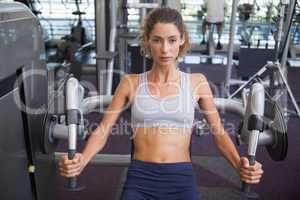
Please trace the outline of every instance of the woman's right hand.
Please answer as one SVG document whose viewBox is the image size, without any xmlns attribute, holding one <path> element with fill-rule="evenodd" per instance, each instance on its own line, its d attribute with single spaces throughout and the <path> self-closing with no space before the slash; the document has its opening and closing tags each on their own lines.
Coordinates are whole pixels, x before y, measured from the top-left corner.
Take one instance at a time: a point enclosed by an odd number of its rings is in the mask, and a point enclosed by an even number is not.
<svg viewBox="0 0 300 200">
<path fill-rule="evenodd" d="M 73 160 L 69 160 L 68 157 L 68 155 L 66 154 L 62 156 L 61 157 L 59 161 L 59 167 L 60 175 L 64 177 L 74 177 L 79 175 L 82 171 L 86 164 L 83 156 L 81 153 L 76 153 L 76 154 Z"/>
</svg>

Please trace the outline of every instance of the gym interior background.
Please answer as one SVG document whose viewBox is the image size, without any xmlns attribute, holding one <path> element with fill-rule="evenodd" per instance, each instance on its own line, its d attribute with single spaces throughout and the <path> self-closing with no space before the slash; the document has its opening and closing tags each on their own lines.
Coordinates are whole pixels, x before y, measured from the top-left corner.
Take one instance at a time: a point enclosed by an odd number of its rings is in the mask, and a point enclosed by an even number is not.
<svg viewBox="0 0 300 200">
<path fill-rule="evenodd" d="M 187 25 L 191 43 L 191 50 L 179 62 L 179 69 L 192 73 L 200 72 L 205 74 L 210 82 L 226 129 L 236 144 L 241 155 L 246 155 L 249 142 L 244 137 L 243 129 L 247 121 L 246 104 L 253 81 L 260 81 L 265 87 L 266 98 L 260 103 L 265 105 L 264 114 L 267 131 L 262 131 L 255 157 L 263 164 L 264 174 L 261 183 L 252 187 L 260 199 L 279 200 L 300 199 L 300 137 L 299 133 L 300 69 L 300 1 L 290 0 L 226 0 L 225 21 L 221 38 L 222 48 L 216 48 L 214 43 L 218 37 L 212 25 L 206 34 L 206 41 L 203 45 L 202 23 L 206 14 L 202 0 L 162 0 L 158 1 L 126 0 L 22 0 L 16 1 L 0 0 L 0 169 L 0 200 L 6 200 L 95 199 L 119 200 L 131 155 L 132 145 L 130 123 L 130 109 L 125 110 L 114 127 L 110 139 L 102 152 L 97 155 L 81 175 L 77 179 L 78 191 L 70 191 L 67 187 L 67 180 L 58 174 L 57 163 L 59 156 L 69 148 L 68 139 L 68 94 L 78 95 L 77 109 L 80 117 L 77 126 L 77 151 L 81 151 L 84 144 L 90 133 L 97 125 L 120 79 L 125 74 L 143 72 L 151 68 L 151 61 L 139 55 L 138 30 L 142 18 L 154 7 L 169 6 L 180 10 Z M 196 113 L 197 122 L 194 127 L 191 148 L 192 159 L 203 200 L 220 199 L 246 199 L 235 192 L 240 189 L 241 183 L 236 173 L 219 154 L 214 147 L 211 136 L 200 113 Z M 66 87 L 71 76 L 78 81 L 77 87 L 73 88 Z"/>
</svg>

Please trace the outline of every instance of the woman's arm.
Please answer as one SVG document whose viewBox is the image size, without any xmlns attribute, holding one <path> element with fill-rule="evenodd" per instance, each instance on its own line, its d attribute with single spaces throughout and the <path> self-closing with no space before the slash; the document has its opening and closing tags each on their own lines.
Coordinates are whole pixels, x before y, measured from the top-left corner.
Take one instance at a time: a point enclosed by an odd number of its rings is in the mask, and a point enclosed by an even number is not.
<svg viewBox="0 0 300 200">
<path fill-rule="evenodd" d="M 201 109 L 204 115 L 212 133 L 214 137 L 214 142 L 221 153 L 230 163 L 236 170 L 239 166 L 240 161 L 240 157 L 231 139 L 224 129 L 220 119 L 218 111 L 214 103 L 212 91 L 211 90 L 209 84 L 206 79 L 202 74 L 197 74 L 198 78 L 197 88 L 196 90 L 198 97 L 198 102 Z"/>
<path fill-rule="evenodd" d="M 96 153 L 102 150 L 102 149 L 105 145 L 110 134 L 112 126 L 114 125 L 120 114 L 124 109 L 126 103 L 128 103 L 128 100 L 130 92 L 130 85 L 132 84 L 128 74 L 122 78 L 116 90 L 111 103 L 108 107 L 103 116 L 102 120 L 99 125 L 91 135 L 82 153 L 86 163 L 89 162 Z"/>
<path fill-rule="evenodd" d="M 116 90 L 111 103 L 106 110 L 102 119 L 98 127 L 93 131 L 86 144 L 82 154 L 77 154 L 73 160 L 68 160 L 66 156 L 62 156 L 59 163 L 61 176 L 70 177 L 79 175 L 83 169 L 92 158 L 96 154 L 101 150 L 102 150 L 106 143 L 111 131 L 112 126 L 114 125 L 120 114 L 124 110 L 125 106 L 129 99 L 133 88 L 133 82 L 129 75 L 127 75 L 122 78 Z"/>
<path fill-rule="evenodd" d="M 211 131 L 214 137 L 214 142 L 216 146 L 220 152 L 238 172 L 242 180 L 248 183 L 257 183 L 259 182 L 263 172 L 262 169 L 262 165 L 257 161 L 254 166 L 250 166 L 247 158 L 243 157 L 241 158 L 238 153 L 236 148 L 228 134 L 224 129 L 217 109 L 214 103 L 213 95 L 208 82 L 205 77 L 201 74 L 196 74 L 197 78 L 197 82 L 195 92 L 197 93 L 197 97 L 199 105 L 207 121 Z"/>
</svg>

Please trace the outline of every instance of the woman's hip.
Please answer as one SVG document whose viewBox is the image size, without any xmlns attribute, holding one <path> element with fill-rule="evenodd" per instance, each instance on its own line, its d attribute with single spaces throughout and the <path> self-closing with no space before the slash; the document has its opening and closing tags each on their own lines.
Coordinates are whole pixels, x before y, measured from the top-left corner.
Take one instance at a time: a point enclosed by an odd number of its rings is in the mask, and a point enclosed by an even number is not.
<svg viewBox="0 0 300 200">
<path fill-rule="evenodd" d="M 124 190 L 134 190 L 140 192 L 144 194 L 153 195 L 158 197 L 167 195 L 176 196 L 186 194 L 192 194 L 196 195 L 198 192 L 197 183 L 191 162 L 169 163 L 154 163 L 137 160 L 133 160 L 128 169 L 127 175 L 127 179 L 124 186 Z"/>
</svg>

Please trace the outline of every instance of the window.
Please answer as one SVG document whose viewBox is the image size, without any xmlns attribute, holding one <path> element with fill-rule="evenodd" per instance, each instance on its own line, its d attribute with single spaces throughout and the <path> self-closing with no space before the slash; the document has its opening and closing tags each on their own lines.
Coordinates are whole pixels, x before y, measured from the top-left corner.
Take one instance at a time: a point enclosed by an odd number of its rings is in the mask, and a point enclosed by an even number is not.
<svg viewBox="0 0 300 200">
<path fill-rule="evenodd" d="M 47 36 L 51 39 L 59 39 L 65 35 L 70 34 L 70 30 L 72 26 L 76 25 L 78 22 L 78 16 L 71 13 L 76 11 L 76 5 L 74 0 L 40 0 L 36 4 L 36 8 L 43 13 L 39 17 L 42 25 L 46 31 Z M 81 11 L 87 13 L 84 15 L 82 15 L 82 19 L 83 25 L 87 30 L 87 35 L 93 40 L 95 36 L 94 29 L 94 0 L 80 0 L 79 6 Z"/>
</svg>

